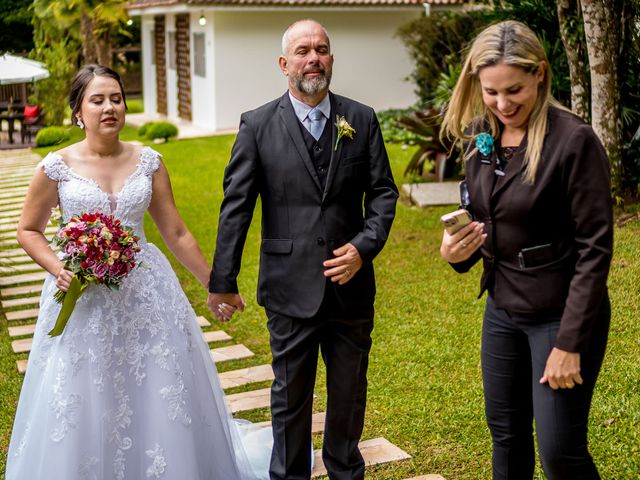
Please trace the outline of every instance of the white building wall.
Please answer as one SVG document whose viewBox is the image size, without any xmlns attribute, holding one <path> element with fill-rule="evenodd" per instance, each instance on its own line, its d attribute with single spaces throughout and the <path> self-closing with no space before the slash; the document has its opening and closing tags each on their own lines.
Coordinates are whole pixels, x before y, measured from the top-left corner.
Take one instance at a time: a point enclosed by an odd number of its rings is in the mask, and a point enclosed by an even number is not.
<svg viewBox="0 0 640 480">
<path fill-rule="evenodd" d="M 200 13 L 191 13 L 190 29 L 191 61 L 190 59 L 191 71 L 192 101 L 192 122 L 195 126 L 210 129 L 216 129 L 216 102 L 214 74 L 215 70 L 214 33 L 214 15 L 212 11 Z M 205 59 L 206 76 L 202 77 L 194 73 L 195 62 L 194 58 L 193 33 L 205 33 L 205 48 L 206 54 Z M 205 17 L 206 23 L 203 27 L 198 23 L 201 15 Z"/>
<path fill-rule="evenodd" d="M 141 20 L 142 54 L 142 60 L 143 66 L 142 70 L 143 82 L 143 101 L 145 114 L 155 114 L 157 110 L 156 79 L 156 67 L 153 61 L 155 54 L 153 50 L 154 43 L 152 38 L 154 27 L 154 20 L 152 15 L 144 15 Z"/>
<path fill-rule="evenodd" d="M 215 108 L 217 129 L 237 128 L 241 113 L 261 105 L 281 95 L 286 91 L 287 83 L 278 66 L 278 57 L 281 52 L 281 36 L 288 25 L 301 18 L 312 18 L 322 23 L 328 30 L 335 59 L 331 90 L 339 94 L 351 97 L 376 109 L 408 107 L 417 101 L 413 84 L 405 80 L 412 71 L 413 66 L 402 42 L 393 36 L 400 25 L 420 15 L 421 10 L 393 11 L 382 10 L 362 11 L 337 10 L 333 11 L 214 11 Z"/>
</svg>

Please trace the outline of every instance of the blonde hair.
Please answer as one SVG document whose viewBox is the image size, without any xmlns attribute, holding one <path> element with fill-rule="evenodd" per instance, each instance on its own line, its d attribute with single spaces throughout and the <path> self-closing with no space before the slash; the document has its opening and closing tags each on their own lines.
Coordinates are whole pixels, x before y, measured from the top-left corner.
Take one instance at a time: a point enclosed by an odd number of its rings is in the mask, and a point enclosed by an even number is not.
<svg viewBox="0 0 640 480">
<path fill-rule="evenodd" d="M 524 159 L 526 167 L 523 178 L 526 183 L 534 183 L 539 162 L 547 125 L 547 113 L 550 105 L 564 109 L 551 95 L 551 73 L 548 67 L 548 62 L 543 46 L 533 31 L 521 22 L 508 20 L 492 25 L 481 32 L 474 40 L 468 52 L 443 120 L 440 138 L 454 139 L 462 144 L 472 138 L 489 124 L 492 137 L 497 138 L 500 131 L 498 118 L 484 105 L 478 74 L 482 68 L 499 64 L 519 67 L 529 74 L 536 74 L 540 68 L 544 69 L 543 79 L 538 88 L 538 96 L 529 118 L 527 129 L 528 141 Z M 473 146 L 465 157 L 467 159 L 475 154 L 478 149 Z"/>
</svg>

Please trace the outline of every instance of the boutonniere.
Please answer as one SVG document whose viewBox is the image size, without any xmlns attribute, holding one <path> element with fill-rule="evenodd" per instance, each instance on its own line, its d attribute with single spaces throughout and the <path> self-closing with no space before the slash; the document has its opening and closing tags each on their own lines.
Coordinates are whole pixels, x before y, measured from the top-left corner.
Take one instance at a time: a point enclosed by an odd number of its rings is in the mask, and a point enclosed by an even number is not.
<svg viewBox="0 0 640 480">
<path fill-rule="evenodd" d="M 354 128 L 348 123 L 344 116 L 336 115 L 336 121 L 335 125 L 337 128 L 337 138 L 335 146 L 333 151 L 337 150 L 338 144 L 341 138 L 345 136 L 349 138 L 349 139 L 353 139 L 353 136 L 356 132 Z"/>
<path fill-rule="evenodd" d="M 494 143 L 494 139 L 490 134 L 486 132 L 482 132 L 476 136 L 475 141 L 475 145 L 478 150 L 483 156 L 487 157 L 492 154 Z"/>
</svg>

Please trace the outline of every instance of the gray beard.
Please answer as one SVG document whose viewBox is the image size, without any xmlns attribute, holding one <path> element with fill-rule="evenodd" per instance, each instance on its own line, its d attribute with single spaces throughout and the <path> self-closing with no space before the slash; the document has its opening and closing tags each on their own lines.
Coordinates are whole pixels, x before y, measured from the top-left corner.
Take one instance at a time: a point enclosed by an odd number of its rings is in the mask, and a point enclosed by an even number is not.
<svg viewBox="0 0 640 480">
<path fill-rule="evenodd" d="M 305 79 L 303 75 L 302 75 L 296 79 L 296 86 L 298 90 L 308 95 L 314 95 L 320 92 L 328 89 L 330 83 L 331 75 L 327 75 L 326 73 L 319 77 L 309 79 Z"/>
</svg>

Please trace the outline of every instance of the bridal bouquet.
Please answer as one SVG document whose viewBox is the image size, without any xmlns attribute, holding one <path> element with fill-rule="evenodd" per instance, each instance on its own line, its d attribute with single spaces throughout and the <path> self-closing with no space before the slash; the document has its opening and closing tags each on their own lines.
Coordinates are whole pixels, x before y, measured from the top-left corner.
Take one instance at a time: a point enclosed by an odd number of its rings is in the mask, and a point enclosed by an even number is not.
<svg viewBox="0 0 640 480">
<path fill-rule="evenodd" d="M 137 264 L 135 256 L 141 250 L 137 243 L 139 239 L 130 227 L 123 226 L 120 220 L 112 216 L 97 212 L 95 213 L 82 213 L 71 218 L 69 222 L 63 225 L 52 241 L 63 254 L 64 268 L 73 272 L 74 276 L 66 293 L 58 289 L 54 296 L 55 300 L 63 305 L 53 329 L 49 332 L 49 336 L 57 336 L 61 334 L 79 298 L 89 284 L 103 284 L 113 290 L 118 290 L 120 285 Z"/>
</svg>

